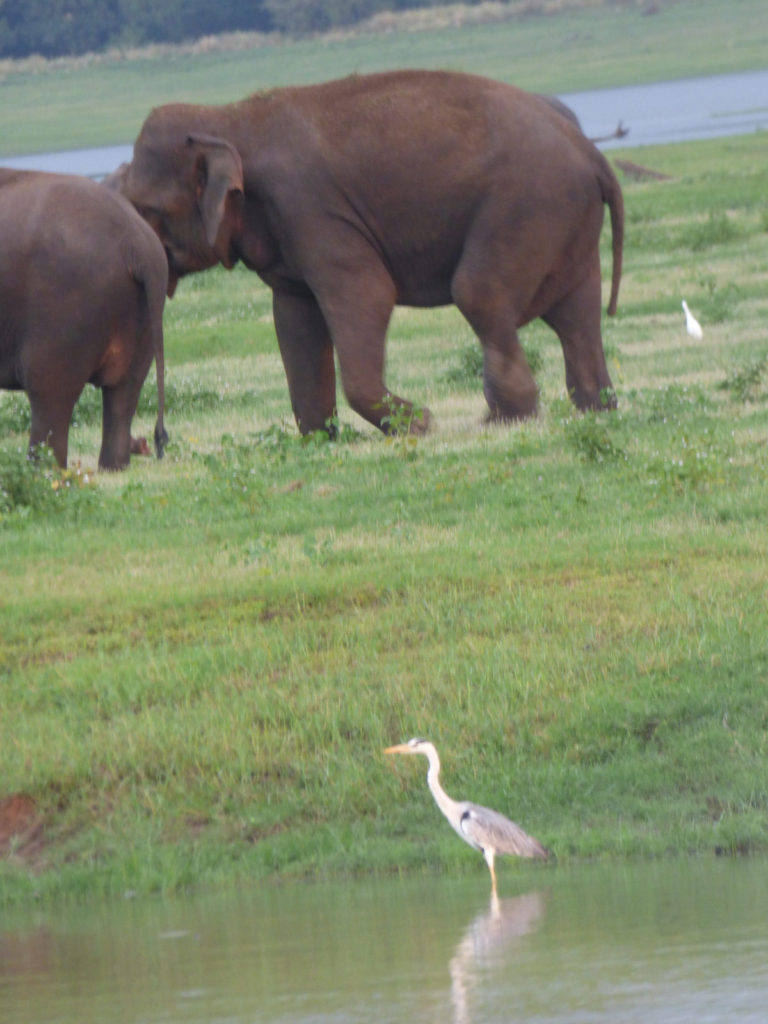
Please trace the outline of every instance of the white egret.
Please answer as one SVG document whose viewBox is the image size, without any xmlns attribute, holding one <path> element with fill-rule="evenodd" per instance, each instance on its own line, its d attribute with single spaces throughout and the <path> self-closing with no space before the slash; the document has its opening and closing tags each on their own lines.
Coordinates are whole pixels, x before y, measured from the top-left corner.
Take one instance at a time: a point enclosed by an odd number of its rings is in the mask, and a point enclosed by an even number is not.
<svg viewBox="0 0 768 1024">
<path fill-rule="evenodd" d="M 685 300 L 682 300 L 682 307 L 685 315 L 686 329 L 689 335 L 698 340 L 703 339 L 703 331 L 700 324 L 691 312 Z"/>
<path fill-rule="evenodd" d="M 422 754 L 428 759 L 429 765 L 427 776 L 428 785 L 439 808 L 458 835 L 465 841 L 483 854 L 491 875 L 492 893 L 496 894 L 497 888 L 494 861 L 496 854 L 507 854 L 530 858 L 546 859 L 550 854 L 537 840 L 526 833 L 514 822 L 494 810 L 466 801 L 455 801 L 446 794 L 439 782 L 440 761 L 435 747 L 431 742 L 418 738 L 414 738 L 405 743 L 386 748 L 384 754 Z"/>
</svg>

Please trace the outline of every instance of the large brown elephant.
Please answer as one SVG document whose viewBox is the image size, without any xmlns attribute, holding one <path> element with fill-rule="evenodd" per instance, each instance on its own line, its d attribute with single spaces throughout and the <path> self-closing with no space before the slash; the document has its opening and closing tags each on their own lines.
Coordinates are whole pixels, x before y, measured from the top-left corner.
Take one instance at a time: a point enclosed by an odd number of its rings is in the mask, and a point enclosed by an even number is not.
<svg viewBox="0 0 768 1024">
<path fill-rule="evenodd" d="M 131 439 L 130 429 L 139 394 L 152 361 L 156 359 L 159 408 L 154 437 L 158 458 L 167 440 L 163 422 L 164 380 L 162 318 L 168 278 L 167 260 L 158 239 L 123 197 L 84 178 L 0 168 L 0 388 L 26 391 L 31 405 L 30 446 L 49 443 L 59 464 L 66 467 L 69 427 L 75 403 L 87 381 L 102 389 L 103 427 L 99 467 L 115 471 L 128 465 L 131 452 L 147 451 L 145 439 Z"/>
<path fill-rule="evenodd" d="M 600 334 L 601 289 L 599 243 L 604 203 L 610 207 L 613 241 L 613 272 L 608 312 L 615 312 L 622 259 L 623 205 L 619 183 L 606 159 L 550 101 L 481 77 L 446 72 L 404 71 L 347 78 L 315 86 L 274 89 L 225 106 L 167 105 L 151 111 L 135 144 L 133 160 L 122 176 L 124 192 L 159 235 L 169 260 L 169 295 L 181 276 L 220 263 L 231 269 L 239 259 L 273 288 L 275 325 L 297 423 L 304 432 L 324 427 L 335 414 L 334 348 L 351 408 L 385 431 L 393 421 L 392 406 L 399 406 L 398 423 L 412 414 L 411 404 L 387 391 L 384 382 L 384 337 L 394 305 L 433 306 L 455 303 L 478 335 L 484 351 L 484 391 L 493 418 L 514 419 L 535 413 L 538 392 L 518 339 L 517 328 L 540 316 L 558 333 L 564 353 L 568 391 L 579 409 L 597 409 L 615 406 Z M 425 410 L 411 419 L 411 429 L 425 430 L 430 414 Z"/>
</svg>

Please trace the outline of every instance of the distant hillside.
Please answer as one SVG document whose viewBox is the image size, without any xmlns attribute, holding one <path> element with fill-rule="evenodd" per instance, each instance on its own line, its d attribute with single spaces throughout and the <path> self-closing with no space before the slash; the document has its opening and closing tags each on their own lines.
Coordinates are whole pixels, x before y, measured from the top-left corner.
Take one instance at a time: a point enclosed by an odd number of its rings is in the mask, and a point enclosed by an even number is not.
<svg viewBox="0 0 768 1024">
<path fill-rule="evenodd" d="M 46 3 L 30 3 L 25 0 L 5 0 L 0 5 L 0 59 L 55 58 L 97 54 L 113 49 L 124 51 L 149 45 L 190 44 L 205 39 L 210 49 L 210 37 L 224 36 L 221 46 L 243 45 L 243 34 L 252 46 L 255 39 L 279 36 L 298 37 L 363 28 L 376 31 L 408 31 L 550 15 L 577 8 L 626 6 L 626 0 L 491 0 L 461 4 L 441 4 L 432 0 L 251 0 L 247 4 L 239 0 L 163 0 L 150 6 L 145 0 L 50 0 Z M 637 0 L 639 5 L 653 12 L 675 0 Z"/>
</svg>

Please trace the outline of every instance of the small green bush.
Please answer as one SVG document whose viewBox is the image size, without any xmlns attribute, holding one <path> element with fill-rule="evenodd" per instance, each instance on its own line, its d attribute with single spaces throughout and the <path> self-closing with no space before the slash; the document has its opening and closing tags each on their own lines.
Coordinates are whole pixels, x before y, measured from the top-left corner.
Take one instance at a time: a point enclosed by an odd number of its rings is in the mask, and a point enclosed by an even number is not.
<svg viewBox="0 0 768 1024">
<path fill-rule="evenodd" d="M 447 382 L 459 384 L 474 382 L 482 378 L 483 368 L 483 355 L 482 350 L 478 343 L 474 341 L 464 346 L 459 354 L 458 365 L 452 367 L 445 373 L 444 378 Z"/>
<path fill-rule="evenodd" d="M 768 368 L 768 352 L 761 356 L 747 361 L 739 366 L 735 366 L 719 385 L 721 389 L 731 391 L 738 400 L 742 402 L 752 401 L 759 397 Z"/>
<path fill-rule="evenodd" d="M 26 513 L 46 513 L 60 509 L 76 494 L 92 487 L 92 477 L 79 466 L 63 470 L 57 464 L 52 451 L 49 447 L 40 444 L 31 456 L 25 450 L 0 450 L 0 515 L 20 510 Z"/>
<path fill-rule="evenodd" d="M 718 245 L 730 242 L 739 238 L 741 233 L 739 228 L 728 216 L 724 211 L 711 211 L 707 219 L 693 224 L 684 231 L 682 237 L 682 243 L 693 251 L 700 251 Z"/>
<path fill-rule="evenodd" d="M 31 421 L 31 415 L 29 402 L 25 394 L 19 392 L 10 394 L 0 394 L 0 436 L 15 433 L 29 433 Z"/>
<path fill-rule="evenodd" d="M 478 342 L 473 340 L 463 348 L 459 354 L 458 364 L 447 371 L 443 379 L 448 382 L 460 384 L 472 382 L 482 379 L 483 373 L 483 351 Z M 522 346 L 530 369 L 534 375 L 541 371 L 543 364 L 543 357 L 540 347 L 532 341 Z"/>
<path fill-rule="evenodd" d="M 680 493 L 703 488 L 724 479 L 731 456 L 730 447 L 716 438 L 710 430 L 706 429 L 694 435 L 686 433 L 670 442 L 666 448 L 651 455 L 644 465 L 644 478 L 649 485 L 664 493 Z"/>
<path fill-rule="evenodd" d="M 702 280 L 707 293 L 706 297 L 702 303 L 700 308 L 703 319 L 710 324 L 721 323 L 732 318 L 735 306 L 740 297 L 740 290 L 732 281 L 723 287 L 718 287 L 715 277 L 709 277 Z"/>
<path fill-rule="evenodd" d="M 570 417 L 564 421 L 565 434 L 568 444 L 584 461 L 598 463 L 626 459 L 626 451 L 612 438 L 611 433 L 615 425 L 615 418 L 602 413 L 588 412 L 582 415 Z"/>
<path fill-rule="evenodd" d="M 638 407 L 644 411 L 649 423 L 665 423 L 687 418 L 696 413 L 712 411 L 712 400 L 705 390 L 698 386 L 673 383 L 638 397 Z"/>
</svg>

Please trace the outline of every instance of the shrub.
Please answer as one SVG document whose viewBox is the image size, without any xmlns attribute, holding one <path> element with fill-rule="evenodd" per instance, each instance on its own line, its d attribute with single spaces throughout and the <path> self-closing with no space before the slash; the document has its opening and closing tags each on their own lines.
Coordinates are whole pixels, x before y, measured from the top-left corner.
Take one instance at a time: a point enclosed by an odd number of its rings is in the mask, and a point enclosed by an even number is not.
<svg viewBox="0 0 768 1024">
<path fill-rule="evenodd" d="M 445 373 L 444 378 L 447 382 L 460 384 L 474 382 L 482 378 L 483 368 L 483 356 L 482 349 L 476 341 L 472 341 L 463 348 L 459 354 L 458 365 L 451 368 Z"/>
<path fill-rule="evenodd" d="M 734 368 L 719 385 L 720 389 L 732 391 L 737 400 L 744 402 L 756 399 L 759 395 L 768 366 L 768 352 L 761 356 L 750 360 L 741 365 Z"/>
<path fill-rule="evenodd" d="M 692 436 L 686 433 L 669 443 L 664 450 L 654 453 L 645 464 L 645 474 L 648 484 L 664 492 L 680 492 L 703 487 L 714 482 L 722 482 L 730 459 L 730 450 L 728 444 L 718 440 L 709 429 Z"/>
<path fill-rule="evenodd" d="M 684 231 L 682 237 L 682 243 L 694 251 L 700 251 L 707 248 L 732 241 L 738 238 L 741 233 L 737 225 L 722 211 L 711 211 L 707 219 L 693 224 Z"/>
<path fill-rule="evenodd" d="M 702 278 L 702 283 L 706 290 L 707 296 L 701 304 L 701 312 L 704 319 L 710 323 L 721 323 L 731 318 L 736 304 L 740 296 L 740 289 L 732 282 L 719 289 L 715 277 Z"/>
<path fill-rule="evenodd" d="M 64 470 L 59 467 L 49 446 L 39 445 L 31 457 L 26 451 L 0 449 L 0 513 L 8 513 L 18 510 L 29 512 L 47 513 L 62 508 L 74 495 L 91 488 L 93 482 L 91 476 L 78 465 Z"/>
<path fill-rule="evenodd" d="M 611 433 L 615 425 L 615 417 L 608 416 L 604 413 L 587 412 L 581 415 L 564 420 L 566 440 L 581 458 L 589 462 L 602 462 L 626 459 L 626 451 L 612 439 Z"/>
<path fill-rule="evenodd" d="M 4 436 L 11 433 L 28 433 L 31 425 L 31 414 L 29 402 L 25 394 L 17 392 L 10 394 L 0 394 L 0 435 Z"/>
<path fill-rule="evenodd" d="M 458 365 L 448 370 L 443 377 L 446 382 L 459 384 L 471 382 L 482 379 L 483 373 L 483 353 L 482 348 L 478 342 L 473 340 L 463 348 L 459 354 L 459 360 Z M 535 375 L 540 371 L 543 365 L 543 358 L 540 347 L 536 343 L 529 342 L 523 349 L 531 372 Z"/>
</svg>

